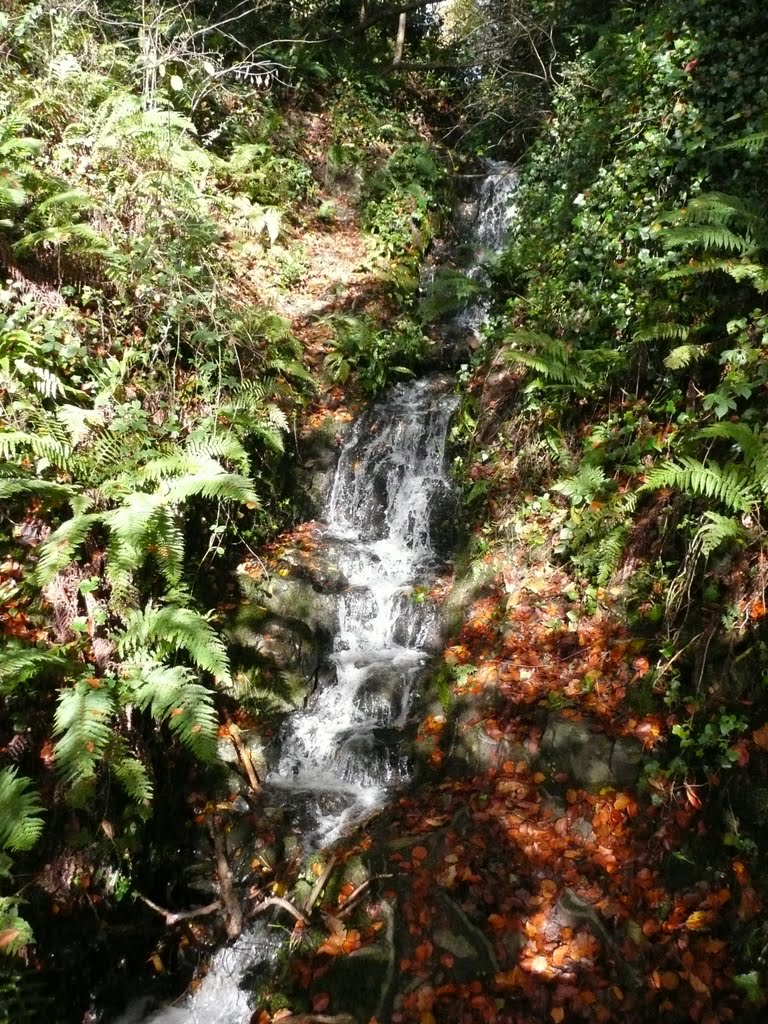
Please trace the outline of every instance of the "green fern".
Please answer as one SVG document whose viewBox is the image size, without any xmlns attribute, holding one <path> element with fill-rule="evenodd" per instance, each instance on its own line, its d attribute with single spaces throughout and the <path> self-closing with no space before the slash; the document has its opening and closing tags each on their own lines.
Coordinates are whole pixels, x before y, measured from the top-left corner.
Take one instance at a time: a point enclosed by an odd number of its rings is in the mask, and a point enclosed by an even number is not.
<svg viewBox="0 0 768 1024">
<path fill-rule="evenodd" d="M 746 281 L 754 286 L 761 295 L 768 291 L 768 268 L 760 264 L 749 262 L 735 262 L 731 260 L 706 260 L 693 262 L 684 266 L 671 269 L 661 276 L 663 280 L 695 276 L 720 271 L 727 274 L 738 283 Z"/>
<path fill-rule="evenodd" d="M 109 768 L 129 798 L 138 806 L 147 806 L 151 803 L 153 796 L 153 784 L 146 767 L 138 758 L 128 752 L 125 742 L 122 737 L 116 737 L 110 752 Z"/>
<path fill-rule="evenodd" d="M 194 680 L 192 673 L 182 666 L 171 666 L 150 662 L 149 664 L 129 666 L 126 677 L 126 682 L 137 706 L 142 710 L 148 710 L 157 721 L 165 721 L 180 740 L 197 757 L 206 762 L 214 762 L 217 757 L 217 740 L 218 720 L 214 709 L 212 692 Z"/>
<path fill-rule="evenodd" d="M 4 648 L 0 666 L 0 695 L 11 696 L 21 684 L 29 681 L 45 670 L 61 669 L 66 660 L 62 652 L 54 648 L 44 649 L 25 645 L 17 641 L 12 641 Z"/>
<path fill-rule="evenodd" d="M 684 341 L 689 337 L 690 329 L 688 326 L 674 322 L 669 321 L 665 322 L 660 322 L 644 326 L 638 329 L 633 335 L 633 340 L 637 342 L 656 340 L 680 340 Z"/>
<path fill-rule="evenodd" d="M 229 662 L 225 646 L 206 617 L 189 608 L 170 605 L 160 608 L 150 604 L 145 609 L 131 611 L 126 616 L 125 632 L 118 638 L 118 649 L 121 656 L 131 656 L 154 648 L 163 653 L 184 651 L 198 668 L 211 674 L 217 682 L 227 685 L 231 684 Z"/>
<path fill-rule="evenodd" d="M 673 228 L 664 233 L 663 242 L 667 248 L 699 248 L 705 251 L 714 250 L 728 250 L 741 254 L 748 251 L 753 247 L 750 239 L 740 235 L 723 226 L 715 224 L 701 224 L 697 226 Z"/>
<path fill-rule="evenodd" d="M 8 460 L 18 460 L 30 452 L 39 460 L 44 460 L 59 469 L 67 471 L 72 467 L 72 449 L 71 445 L 48 433 L 31 433 L 19 431 L 2 431 L 0 435 L 0 458 Z"/>
<path fill-rule="evenodd" d="M 745 465 L 752 479 L 752 484 L 764 494 L 768 494 L 768 443 L 759 427 L 752 428 L 743 423 L 720 422 L 703 428 L 696 436 L 704 438 L 729 440 L 737 446 L 743 456 Z"/>
<path fill-rule="evenodd" d="M 102 520 L 102 515 L 97 512 L 77 515 L 61 524 L 47 539 L 41 547 L 39 560 L 32 579 L 39 587 L 44 587 L 64 568 L 72 561 L 78 549 L 84 542 L 94 526 Z"/>
<path fill-rule="evenodd" d="M 527 331 L 515 331 L 507 336 L 504 340 L 509 347 L 503 352 L 507 361 L 517 363 L 534 370 L 542 377 L 559 383 L 584 386 L 585 382 L 573 364 L 573 353 L 564 341 L 539 332 Z M 519 346 L 526 346 L 523 351 Z"/>
<path fill-rule="evenodd" d="M 708 348 L 703 345 L 685 344 L 673 348 L 664 359 L 664 365 L 669 369 L 676 370 L 685 368 L 706 354 Z"/>
<path fill-rule="evenodd" d="M 694 538 L 693 545 L 699 545 L 702 556 L 706 558 L 725 543 L 744 544 L 748 538 L 747 532 L 737 520 L 712 511 L 708 511 L 703 514 L 706 521 L 699 529 Z"/>
<path fill-rule="evenodd" d="M 621 562 L 630 528 L 628 524 L 623 524 L 614 528 L 602 539 L 597 541 L 597 549 L 599 556 L 598 570 L 596 579 L 599 586 L 605 586 L 616 571 Z"/>
<path fill-rule="evenodd" d="M 576 505 L 591 503 L 607 482 L 604 471 L 600 467 L 592 466 L 582 463 L 579 467 L 577 473 L 554 484 L 553 488 L 571 499 L 572 503 Z"/>
<path fill-rule="evenodd" d="M 60 484 L 54 482 L 29 478 L 6 478 L 0 480 L 0 500 L 4 500 L 24 494 L 28 494 L 44 498 L 55 505 L 61 502 L 68 502 L 76 514 L 83 512 L 90 506 L 91 502 L 90 498 L 81 494 L 72 486 Z"/>
<path fill-rule="evenodd" d="M 681 457 L 678 463 L 666 461 L 652 468 L 640 491 L 657 490 L 664 487 L 674 487 L 692 496 L 705 497 L 716 500 L 735 511 L 745 512 L 754 504 L 754 496 L 741 468 L 733 466 L 722 467 L 712 461 L 707 465 L 689 457 Z"/>
<path fill-rule="evenodd" d="M 13 852 L 30 850 L 41 836 L 44 821 L 39 816 L 42 805 L 30 779 L 18 775 L 16 767 L 0 770 L 0 850 L 9 850 Z"/>
<path fill-rule="evenodd" d="M 82 678 L 72 687 L 60 691 L 54 722 L 54 734 L 59 737 L 54 748 L 57 767 L 67 782 L 74 785 L 94 778 L 97 766 L 101 761 L 112 738 L 116 708 L 114 694 L 100 681 L 92 685 Z"/>
<path fill-rule="evenodd" d="M 18 900 L 12 897 L 0 897 L 0 934 L 3 938 L 0 953 L 7 955 L 15 955 L 22 954 L 26 948 L 33 942 L 33 935 L 30 925 L 18 914 Z M 0 1008 L 0 1020 L 6 1024 L 10 1024 L 11 1018 L 5 1016 Z M 0 991 L 0 996 L 5 994 Z"/>
</svg>

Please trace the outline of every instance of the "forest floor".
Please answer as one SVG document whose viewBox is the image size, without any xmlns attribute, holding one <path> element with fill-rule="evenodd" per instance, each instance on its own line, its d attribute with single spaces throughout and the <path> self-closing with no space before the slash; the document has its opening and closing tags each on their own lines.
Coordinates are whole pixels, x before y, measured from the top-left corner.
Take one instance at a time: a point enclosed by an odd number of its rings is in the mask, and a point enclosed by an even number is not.
<svg viewBox="0 0 768 1024">
<path fill-rule="evenodd" d="M 586 610 L 566 572 L 546 562 L 528 563 L 522 550 L 511 551 L 491 564 L 492 580 L 468 611 L 463 626 L 443 652 L 452 690 L 419 723 L 420 784 L 336 852 L 341 865 L 362 856 L 374 876 L 374 895 L 357 918 L 345 910 L 346 900 L 360 900 L 355 884 L 337 885 L 332 903 L 317 903 L 329 934 L 313 954 L 302 953 L 300 924 L 294 934 L 298 947 L 290 967 L 296 1014 L 310 1008 L 314 1014 L 353 1012 L 338 981 L 379 944 L 389 922 L 396 922 L 381 1007 L 370 1022 L 539 1024 L 575 1021 L 632 1024 L 649 1021 L 707 1024 L 754 1019 L 735 980 L 737 947 L 762 907 L 739 853 L 710 867 L 699 860 L 707 849 L 706 794 L 701 788 L 651 772 L 642 785 L 588 787 L 541 754 L 545 730 L 552 719 L 583 725 L 594 737 L 635 738 L 648 762 L 668 737 L 672 720 L 632 711 L 649 665 L 624 624 L 618 590 L 600 592 L 596 607 Z M 486 742 L 482 759 L 456 755 L 461 736 L 480 730 Z M 291 1018 L 286 1008 L 254 1013 L 257 1024 Z M 597 755 L 588 745 L 580 754 L 586 768 Z"/>
</svg>

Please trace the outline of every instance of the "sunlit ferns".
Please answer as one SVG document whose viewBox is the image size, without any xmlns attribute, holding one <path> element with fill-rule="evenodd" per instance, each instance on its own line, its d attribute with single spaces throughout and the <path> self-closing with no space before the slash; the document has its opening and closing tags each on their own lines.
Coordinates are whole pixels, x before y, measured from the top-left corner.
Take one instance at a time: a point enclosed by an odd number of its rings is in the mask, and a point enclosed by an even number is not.
<svg viewBox="0 0 768 1024">
<path fill-rule="evenodd" d="M 0 770 L 0 876 L 7 876 L 12 863 L 10 854 L 29 850 L 36 844 L 42 832 L 43 820 L 40 816 L 42 804 L 29 779 L 19 775 L 14 767 Z M 13 954 L 21 952 L 32 939 L 31 928 L 18 914 L 18 899 L 14 897 L 1 897 L 0 902 L 0 933 L 3 937 L 0 947 L 0 953 Z"/>
</svg>

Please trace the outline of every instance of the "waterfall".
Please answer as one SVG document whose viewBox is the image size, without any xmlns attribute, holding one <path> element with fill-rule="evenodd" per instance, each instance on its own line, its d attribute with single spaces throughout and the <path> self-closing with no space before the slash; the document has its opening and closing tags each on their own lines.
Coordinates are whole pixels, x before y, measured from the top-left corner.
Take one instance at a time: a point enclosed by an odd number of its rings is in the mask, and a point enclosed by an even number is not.
<svg viewBox="0 0 768 1024">
<path fill-rule="evenodd" d="M 413 585 L 428 585 L 441 562 L 441 526 L 455 519 L 456 502 L 445 464 L 445 441 L 456 399 L 446 391 L 446 382 L 435 378 L 398 386 L 359 419 L 341 453 L 328 505 L 325 539 L 349 585 L 339 597 L 339 627 L 332 650 L 330 679 L 314 693 L 305 709 L 290 717 L 282 734 L 279 762 L 266 780 L 266 788 L 279 789 L 289 808 L 299 801 L 308 846 L 332 841 L 384 799 L 387 791 L 407 778 L 407 760 L 398 750 L 400 735 L 405 726 L 414 685 L 434 646 L 437 631 L 433 606 L 413 600 Z"/>
<path fill-rule="evenodd" d="M 279 807 L 302 833 L 306 850 L 333 842 L 386 800 L 388 793 L 408 780 L 409 764 L 403 749 L 412 701 L 422 670 L 440 645 L 440 624 L 433 604 L 415 598 L 430 586 L 451 553 L 459 507 L 447 470 L 445 451 L 451 416 L 457 403 L 446 378 L 432 377 L 397 386 L 358 419 L 341 451 L 326 509 L 323 540 L 349 585 L 338 597 L 338 628 L 330 658 L 330 670 L 302 710 L 290 716 L 283 727 L 274 764 L 263 785 L 266 807 Z M 238 985 L 246 971 L 270 970 L 283 941 L 261 920 L 234 944 L 217 952 L 197 991 L 181 1006 L 167 1008 L 148 1018 L 138 1003 L 114 1024 L 248 1024 L 251 1015 L 246 992 Z M 474 253 L 469 272 L 480 276 L 486 256 L 502 246 L 515 177 L 504 165 L 488 164 L 488 173 L 461 215 L 468 220 Z M 484 317 L 486 305 L 480 300 L 458 314 L 461 330 L 475 332 Z"/>
<path fill-rule="evenodd" d="M 517 172 L 506 163 L 488 160 L 485 164 L 485 175 L 469 200 L 457 207 L 455 215 L 455 231 L 460 238 L 469 239 L 469 250 L 465 255 L 467 276 L 485 287 L 489 284 L 486 263 L 501 252 L 511 222 L 515 214 L 514 195 L 519 181 Z M 454 317 L 447 330 L 463 340 L 469 337 L 477 338 L 491 306 L 486 296 L 482 296 L 470 303 Z"/>
</svg>

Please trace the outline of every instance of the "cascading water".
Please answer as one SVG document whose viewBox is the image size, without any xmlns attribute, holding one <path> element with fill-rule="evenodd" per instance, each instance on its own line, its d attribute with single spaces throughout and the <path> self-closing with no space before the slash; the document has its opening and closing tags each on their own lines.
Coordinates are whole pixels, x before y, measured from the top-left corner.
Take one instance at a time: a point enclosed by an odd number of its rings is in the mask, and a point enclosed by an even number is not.
<svg viewBox="0 0 768 1024">
<path fill-rule="evenodd" d="M 282 730 L 274 765 L 265 782 L 265 804 L 279 805 L 301 830 L 307 850 L 334 841 L 386 798 L 387 793 L 407 780 L 408 765 L 403 746 L 412 698 L 421 671 L 441 639 L 435 609 L 413 589 L 428 586 L 450 552 L 457 508 L 445 461 L 446 438 L 455 402 L 445 380 L 435 377 L 397 386 L 358 420 L 341 452 L 327 507 L 323 540 L 349 585 L 338 596 L 338 628 L 330 658 L 330 670 L 302 710 L 290 716 Z M 183 1004 L 147 1018 L 137 1005 L 114 1024 L 131 1024 L 144 1019 L 156 1024 L 248 1024 L 251 1014 L 246 994 L 239 984 L 246 970 L 269 969 L 281 941 L 263 922 L 258 922 L 232 946 L 218 952 L 196 993 Z M 482 275 L 482 261 L 501 246 L 509 216 L 509 202 L 516 179 L 506 166 L 493 164 L 464 213 L 474 243 L 470 274 Z M 459 314 L 461 329 L 474 334 L 485 313 L 483 303 L 474 303 Z"/>
<path fill-rule="evenodd" d="M 470 241 L 471 249 L 464 258 L 469 262 L 465 269 L 468 277 L 486 287 L 488 283 L 486 262 L 502 250 L 507 233 L 515 212 L 513 197 L 518 184 L 518 175 L 508 164 L 488 160 L 486 164 L 486 173 L 470 199 L 456 208 L 456 232 Z M 489 303 L 484 296 L 470 303 L 456 315 L 449 330 L 463 338 L 470 336 L 478 337 L 480 328 L 488 315 Z"/>
<path fill-rule="evenodd" d="M 331 657 L 332 678 L 315 692 L 306 709 L 291 717 L 282 736 L 280 759 L 266 784 L 304 802 L 308 843 L 329 842 L 381 801 L 388 787 L 403 781 L 408 771 L 405 759 L 398 751 L 398 734 L 406 724 L 413 684 L 427 657 L 436 632 L 432 607 L 413 600 L 413 584 L 425 584 L 440 561 L 435 523 L 449 519 L 454 497 L 445 468 L 445 440 L 455 399 L 446 392 L 445 383 L 434 379 L 400 386 L 360 418 L 340 456 L 328 507 L 325 539 L 349 585 L 339 597 L 339 627 Z"/>
</svg>

